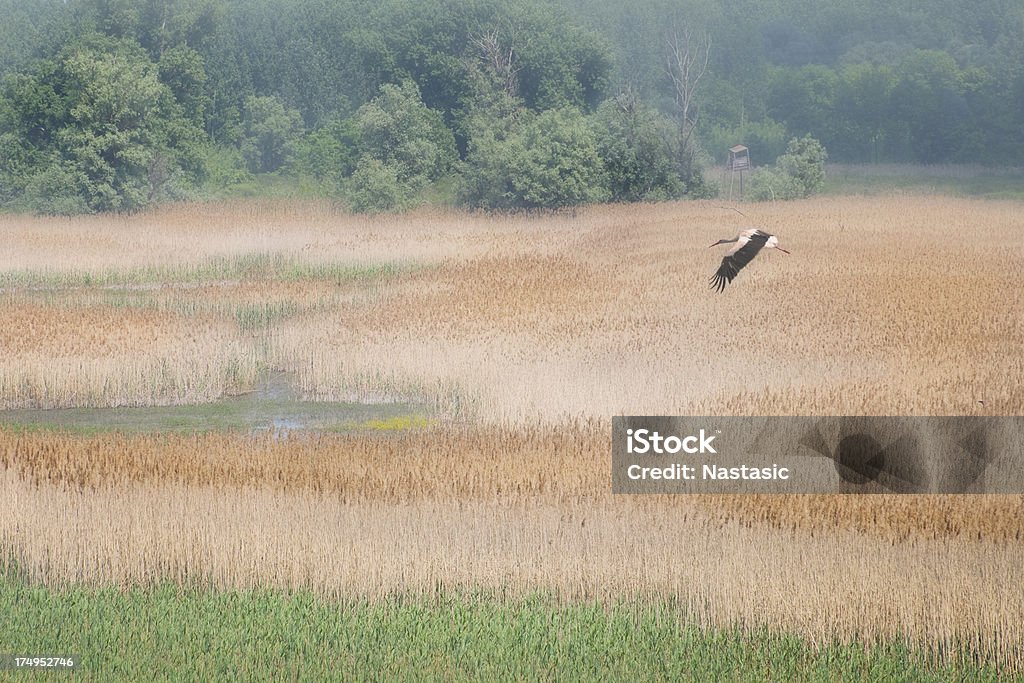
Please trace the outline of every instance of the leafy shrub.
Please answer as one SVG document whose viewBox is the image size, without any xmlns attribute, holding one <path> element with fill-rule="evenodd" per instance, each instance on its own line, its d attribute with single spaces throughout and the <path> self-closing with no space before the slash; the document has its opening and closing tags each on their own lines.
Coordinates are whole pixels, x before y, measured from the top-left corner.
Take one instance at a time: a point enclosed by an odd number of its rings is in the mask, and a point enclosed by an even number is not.
<svg viewBox="0 0 1024 683">
<path fill-rule="evenodd" d="M 758 201 L 773 200 L 788 200 L 808 197 L 820 191 L 825 183 L 824 163 L 827 158 L 827 153 L 819 141 L 808 135 L 798 139 L 792 139 L 788 145 L 786 153 L 778 158 L 774 167 L 757 169 L 751 176 L 750 198 Z"/>
<path fill-rule="evenodd" d="M 244 132 L 240 147 L 250 171 L 255 173 L 276 171 L 289 160 L 303 131 L 303 125 L 300 113 L 296 110 L 289 108 L 276 96 L 248 97 L 245 104 Z"/>
<path fill-rule="evenodd" d="M 88 182 L 88 178 L 69 163 L 61 163 L 56 161 L 46 166 L 29 178 L 20 202 L 24 208 L 38 214 L 49 215 L 72 215 L 90 213 L 90 207 L 85 198 L 86 193 L 84 189 Z"/>
<path fill-rule="evenodd" d="M 355 115 L 355 131 L 362 160 L 373 159 L 393 169 L 401 182 L 416 191 L 451 170 L 457 158 L 454 136 L 445 124 L 440 113 L 427 107 L 422 101 L 418 87 L 412 80 L 405 80 L 400 85 L 390 84 L 383 85 L 378 96 L 361 107 Z"/>
<path fill-rule="evenodd" d="M 798 199 L 804 196 L 802 187 L 796 178 L 787 174 L 776 167 L 761 167 L 754 171 L 750 177 L 748 197 L 756 201 L 772 201 Z"/>
<path fill-rule="evenodd" d="M 686 186 L 677 170 L 675 161 L 678 155 L 676 125 L 669 119 L 633 97 L 624 95 L 604 101 L 593 118 L 598 152 L 606 172 L 610 199 L 616 201 L 662 200 L 680 197 L 686 192 Z"/>
<path fill-rule="evenodd" d="M 315 179 L 328 194 L 332 194 L 344 185 L 344 180 L 353 173 L 359 160 L 358 153 L 358 135 L 353 117 L 334 119 L 314 130 L 297 142 L 288 170 L 298 175 Z"/>
<path fill-rule="evenodd" d="M 407 207 L 410 202 L 411 188 L 399 179 L 399 171 L 394 165 L 385 163 L 377 159 L 364 157 L 347 183 L 347 197 L 353 211 L 364 213 L 378 213 Z"/>
<path fill-rule="evenodd" d="M 203 162 L 205 171 L 203 189 L 206 194 L 213 196 L 218 196 L 243 184 L 253 182 L 253 176 L 247 169 L 245 161 L 241 151 L 234 146 L 224 146 L 210 144 L 204 147 L 204 155 Z"/>
<path fill-rule="evenodd" d="M 785 153 L 775 162 L 779 169 L 789 177 L 794 178 L 801 190 L 801 196 L 806 197 L 820 192 L 824 185 L 825 176 L 824 164 L 827 159 L 827 152 L 821 143 L 809 135 L 802 138 L 791 140 Z"/>
<path fill-rule="evenodd" d="M 538 115 L 523 114 L 523 121 L 497 123 L 489 126 L 478 122 L 471 141 L 464 176 L 462 200 L 470 206 L 492 209 L 533 208 L 555 208 L 601 201 L 608 198 L 607 177 L 597 147 L 596 137 L 583 116 L 575 109 L 548 110 Z"/>
</svg>

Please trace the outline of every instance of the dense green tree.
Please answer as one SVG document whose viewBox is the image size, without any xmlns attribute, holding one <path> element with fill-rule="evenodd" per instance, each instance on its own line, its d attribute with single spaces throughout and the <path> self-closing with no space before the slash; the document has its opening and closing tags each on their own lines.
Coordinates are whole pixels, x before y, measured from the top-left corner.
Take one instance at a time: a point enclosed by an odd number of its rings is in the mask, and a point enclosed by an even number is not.
<svg viewBox="0 0 1024 683">
<path fill-rule="evenodd" d="M 573 109 L 547 110 L 536 115 L 526 113 L 508 130 L 506 125 L 481 126 L 470 141 L 470 151 L 464 176 L 463 200 L 469 205 L 492 209 L 535 208 L 557 208 L 605 200 L 610 196 L 606 186 L 606 175 L 598 151 L 596 137 L 582 114 Z"/>
<path fill-rule="evenodd" d="M 277 97 L 272 96 L 250 97 L 245 102 L 244 133 L 240 147 L 250 170 L 254 172 L 275 172 L 289 160 L 303 132 L 303 125 L 301 115 L 297 110 L 289 108 Z"/>
<path fill-rule="evenodd" d="M 806 197 L 818 193 L 824 187 L 825 175 L 824 165 L 828 155 L 823 145 L 816 139 L 809 135 L 805 135 L 801 138 L 791 140 L 787 147 L 786 153 L 779 157 L 776 162 L 777 167 L 786 175 L 795 179 L 801 189 L 802 196 Z"/>
<path fill-rule="evenodd" d="M 215 39 L 226 17 L 229 0 L 79 0 L 73 3 L 65 2 L 60 14 L 78 22 L 83 33 L 96 32 L 114 38 L 134 41 L 146 49 L 153 61 L 158 61 L 165 51 L 175 46 L 186 45 L 198 50 L 204 49 Z"/>
<path fill-rule="evenodd" d="M 332 119 L 314 130 L 297 142 L 290 169 L 298 175 L 313 178 L 329 195 L 338 192 L 347 177 L 353 173 L 359 158 L 359 142 L 358 133 L 354 117 Z"/>
<path fill-rule="evenodd" d="M 445 126 L 441 113 L 427 107 L 422 101 L 418 87 L 412 80 L 405 80 L 400 85 L 388 84 L 381 87 L 379 95 L 359 109 L 355 116 L 355 127 L 358 137 L 358 145 L 361 157 L 375 159 L 396 170 L 399 181 L 415 192 L 450 171 L 457 158 L 453 133 Z"/>
<path fill-rule="evenodd" d="M 34 154 L 33 148 L 21 137 L 4 127 L 5 132 L 0 133 L 0 206 L 10 203 L 24 193 L 26 184 L 33 171 L 41 164 L 38 155 Z M 4 102 L 0 99 L 0 110 Z"/>
<path fill-rule="evenodd" d="M 8 74 L 25 73 L 31 70 L 34 62 L 39 59 L 51 58 L 64 46 L 90 30 L 89 24 L 83 21 L 74 8 L 61 0 L 0 0 L 0 78 Z"/>
<path fill-rule="evenodd" d="M 605 200 L 608 196 L 603 166 L 598 154 L 595 136 L 584 118 L 574 109 L 552 109 L 539 114 L 525 125 L 519 137 L 521 153 L 516 155 L 513 167 L 514 185 L 525 206 L 546 208 L 568 206 Z"/>
<path fill-rule="evenodd" d="M 581 109 L 595 108 L 608 88 L 611 65 L 610 51 L 605 40 L 598 34 L 576 28 L 556 9 L 536 3 L 521 2 L 510 5 L 510 46 L 520 53 L 519 94 L 529 108 L 540 110 L 570 106 Z"/>
<path fill-rule="evenodd" d="M 40 189 L 63 185 L 75 191 L 91 211 L 133 211 L 155 200 L 178 193 L 186 183 L 184 170 L 198 171 L 194 146 L 199 132 L 190 125 L 169 89 L 159 79 L 157 67 L 135 42 L 98 39 L 67 48 L 57 60 L 41 63 L 34 74 L 7 81 L 5 97 L 10 104 L 10 131 L 17 133 L 24 146 L 19 158 L 34 158 L 37 168 L 26 172 L 25 189 L 37 188 L 33 196 L 40 200 Z"/>
<path fill-rule="evenodd" d="M 90 213 L 93 209 L 88 200 L 91 193 L 90 180 L 76 163 L 61 159 L 55 154 L 44 164 L 40 165 L 34 173 L 26 177 L 18 206 L 44 215 L 72 215 Z"/>
<path fill-rule="evenodd" d="M 593 119 L 598 153 L 605 169 L 611 201 L 639 201 L 662 200 L 684 196 L 686 188 L 676 165 L 678 140 L 676 126 L 670 119 L 649 107 L 632 94 L 625 94 L 605 101 L 599 108 Z"/>
<path fill-rule="evenodd" d="M 202 55 L 185 44 L 178 44 L 163 51 L 158 62 L 159 77 L 162 83 L 168 87 L 178 103 L 181 105 L 186 116 L 193 124 L 200 128 L 204 127 L 209 100 L 209 96 L 206 90 L 207 76 Z"/>
<path fill-rule="evenodd" d="M 820 137 L 828 137 L 832 133 L 835 114 L 835 101 L 838 77 L 831 68 L 820 65 L 809 65 L 796 68 L 781 68 L 773 70 L 770 80 L 767 102 L 767 113 L 771 118 L 784 124 L 791 134 L 802 135 L 811 134 Z"/>
<path fill-rule="evenodd" d="M 964 136 L 970 120 L 971 113 L 964 97 L 964 86 L 960 70 L 951 56 L 941 51 L 929 50 L 917 50 L 901 65 L 899 80 L 893 94 L 894 112 L 905 127 L 906 152 L 913 160 L 925 163 L 935 163 L 955 158 L 965 140 Z"/>
<path fill-rule="evenodd" d="M 849 160 L 876 162 L 893 158 L 892 144 L 898 132 L 894 119 L 893 96 L 898 82 L 893 67 L 868 63 L 849 64 L 840 71 L 835 102 L 834 134 L 831 138 L 830 149 Z"/>
<path fill-rule="evenodd" d="M 65 125 L 55 134 L 55 140 L 65 159 L 86 177 L 86 201 L 95 210 L 134 210 L 147 204 L 156 197 L 171 172 L 167 165 L 174 152 L 168 147 L 167 128 L 161 119 L 174 117 L 173 98 L 168 88 L 159 81 L 156 67 L 144 54 L 126 42 L 111 50 L 81 50 L 69 55 L 62 63 L 69 117 Z"/>
</svg>

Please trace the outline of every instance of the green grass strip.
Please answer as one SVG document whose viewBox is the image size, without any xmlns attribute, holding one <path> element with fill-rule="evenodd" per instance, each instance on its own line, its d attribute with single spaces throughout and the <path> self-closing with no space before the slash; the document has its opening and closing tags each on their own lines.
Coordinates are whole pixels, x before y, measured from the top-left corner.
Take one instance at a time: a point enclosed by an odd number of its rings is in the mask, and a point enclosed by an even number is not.
<svg viewBox="0 0 1024 683">
<path fill-rule="evenodd" d="M 269 253 L 253 253 L 232 257 L 212 257 L 194 264 L 94 271 L 62 270 L 58 271 L 34 270 L 0 272 L 0 289 L 17 288 L 62 289 L 82 287 L 124 287 L 171 284 L 197 284 L 220 281 L 282 281 L 321 280 L 342 283 L 386 278 L 418 268 L 413 264 L 389 262 L 363 265 L 324 263 L 310 263 L 295 257 Z"/>
<path fill-rule="evenodd" d="M 72 587 L 59 590 L 33 585 L 9 572 L 0 578 L 0 653 L 76 654 L 82 658 L 74 680 L 118 681 L 175 680 L 231 681 L 312 680 L 381 681 L 425 680 L 682 681 L 790 681 L 997 680 L 996 670 L 974 664 L 938 665 L 898 641 L 872 645 L 845 643 L 816 648 L 797 637 L 763 632 L 748 634 L 735 630 L 706 630 L 690 624 L 678 606 L 656 601 L 611 604 L 560 602 L 547 597 L 516 598 L 440 593 L 433 597 L 395 596 L 374 601 L 329 600 L 310 593 L 267 590 L 223 591 L 163 586 L 125 590 Z M 49 672 L 35 674 L 6 671 L 7 680 L 52 680 L 71 676 Z"/>
</svg>

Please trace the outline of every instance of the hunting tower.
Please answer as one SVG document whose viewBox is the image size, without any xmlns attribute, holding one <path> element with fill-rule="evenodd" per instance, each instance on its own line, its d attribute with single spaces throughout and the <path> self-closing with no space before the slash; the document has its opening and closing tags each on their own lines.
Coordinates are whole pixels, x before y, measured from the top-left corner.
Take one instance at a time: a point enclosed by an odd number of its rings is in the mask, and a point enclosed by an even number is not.
<svg viewBox="0 0 1024 683">
<path fill-rule="evenodd" d="M 730 173 L 729 199 L 732 200 L 734 183 L 738 174 L 739 180 L 739 195 L 741 199 L 743 195 L 743 175 L 744 171 L 749 171 L 750 167 L 749 152 L 747 147 L 742 145 L 737 145 L 729 149 L 727 167 Z"/>
</svg>

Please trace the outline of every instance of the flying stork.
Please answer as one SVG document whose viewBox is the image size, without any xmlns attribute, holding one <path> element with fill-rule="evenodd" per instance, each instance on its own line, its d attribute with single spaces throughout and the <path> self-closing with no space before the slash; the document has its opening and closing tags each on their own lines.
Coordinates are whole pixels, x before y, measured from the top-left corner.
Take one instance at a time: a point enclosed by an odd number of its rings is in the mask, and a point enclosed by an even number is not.
<svg viewBox="0 0 1024 683">
<path fill-rule="evenodd" d="M 743 230 L 737 237 L 730 239 L 722 239 L 713 244 L 709 248 L 725 243 L 738 243 L 726 253 L 717 271 L 710 280 L 710 287 L 720 292 L 724 291 L 725 286 L 735 278 L 740 270 L 750 262 L 759 252 L 763 248 L 774 248 L 786 254 L 791 253 L 779 247 L 777 237 L 757 229 Z"/>
</svg>

